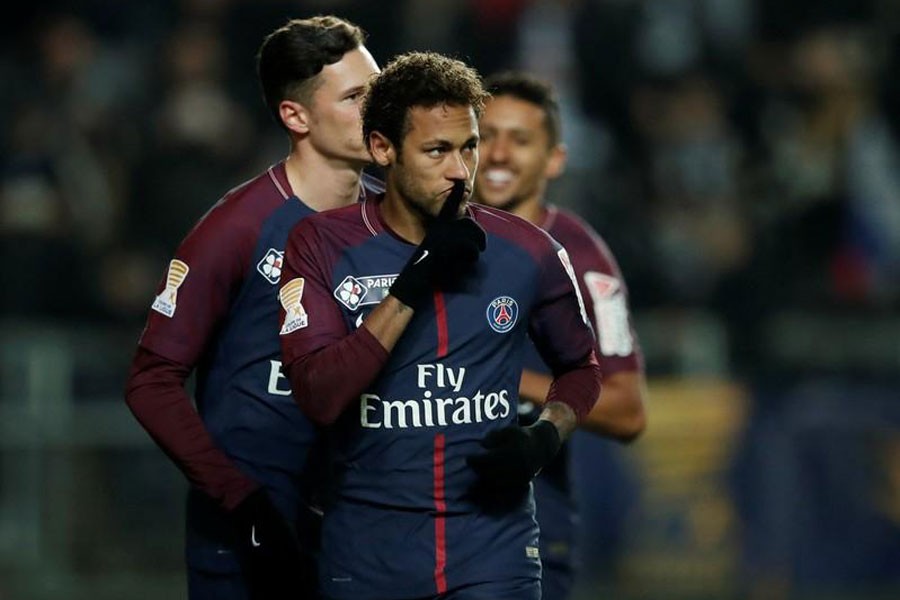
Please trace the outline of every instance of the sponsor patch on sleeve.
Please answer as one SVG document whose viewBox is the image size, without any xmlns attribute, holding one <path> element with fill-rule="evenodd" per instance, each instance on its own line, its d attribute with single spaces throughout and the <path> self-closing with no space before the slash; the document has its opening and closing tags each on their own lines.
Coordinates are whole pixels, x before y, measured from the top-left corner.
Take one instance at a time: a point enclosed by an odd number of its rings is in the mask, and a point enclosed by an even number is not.
<svg viewBox="0 0 900 600">
<path fill-rule="evenodd" d="M 368 293 L 368 288 L 360 281 L 354 277 L 348 275 L 338 286 L 333 293 L 336 299 L 350 310 L 355 311 L 363 301 Z"/>
<path fill-rule="evenodd" d="M 170 318 L 174 316 L 177 306 L 177 296 L 178 288 L 182 285 L 186 278 L 190 269 L 188 265 L 179 259 L 174 259 L 170 261 L 164 290 L 156 297 L 152 305 L 153 310 Z"/>
<path fill-rule="evenodd" d="M 305 283 L 304 278 L 295 278 L 288 282 L 280 289 L 279 296 L 281 304 L 285 311 L 285 318 L 280 331 L 280 335 L 285 335 L 308 326 L 308 316 L 301 302 Z"/>
<path fill-rule="evenodd" d="M 257 265 L 257 271 L 270 283 L 274 285 L 279 283 L 283 264 L 283 252 L 270 247 L 266 253 Z"/>
<path fill-rule="evenodd" d="M 587 271 L 584 276 L 585 284 L 590 293 L 593 304 L 595 319 L 599 330 L 597 333 L 601 354 L 610 356 L 626 356 L 633 353 L 633 338 L 630 325 L 627 305 L 620 281 L 616 278 L 609 275 L 593 271 Z"/>
</svg>

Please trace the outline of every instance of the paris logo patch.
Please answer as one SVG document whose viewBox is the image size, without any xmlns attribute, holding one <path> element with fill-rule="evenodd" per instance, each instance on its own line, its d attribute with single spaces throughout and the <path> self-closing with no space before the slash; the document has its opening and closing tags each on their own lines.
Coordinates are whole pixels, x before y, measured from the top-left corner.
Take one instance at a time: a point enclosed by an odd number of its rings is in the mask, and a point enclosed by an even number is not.
<svg viewBox="0 0 900 600">
<path fill-rule="evenodd" d="M 488 306 L 486 315 L 488 323 L 495 332 L 502 333 L 507 333 L 514 327 L 517 321 L 519 309 L 516 300 L 508 296 L 499 296 L 492 301 Z"/>
</svg>

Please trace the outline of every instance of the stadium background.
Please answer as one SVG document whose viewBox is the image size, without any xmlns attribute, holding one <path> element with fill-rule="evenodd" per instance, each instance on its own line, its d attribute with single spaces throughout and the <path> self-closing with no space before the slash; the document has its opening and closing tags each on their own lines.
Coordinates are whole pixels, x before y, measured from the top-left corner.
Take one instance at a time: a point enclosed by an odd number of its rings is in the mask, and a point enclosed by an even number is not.
<svg viewBox="0 0 900 600">
<path fill-rule="evenodd" d="M 900 79 L 900 3 L 892 0 L 379 0 L 165 0 L 161 1 L 77 0 L 11 4 L 0 24 L 0 270 L 0 600 L 183 598 L 181 531 L 183 479 L 131 417 L 121 398 L 125 372 L 156 283 L 176 243 L 205 209 L 228 189 L 286 154 L 286 141 L 268 118 L 256 87 L 253 58 L 262 36 L 289 17 L 331 12 L 355 20 L 370 33 L 369 47 L 382 65 L 400 50 L 431 49 L 464 57 L 486 74 L 508 66 L 528 69 L 559 86 L 570 161 L 568 173 L 551 190 L 552 201 L 579 211 L 608 240 L 627 278 L 650 377 L 649 431 L 638 443 L 625 449 L 582 436 L 578 439 L 585 564 L 577 598 L 722 599 L 875 599 L 900 597 Z"/>
</svg>

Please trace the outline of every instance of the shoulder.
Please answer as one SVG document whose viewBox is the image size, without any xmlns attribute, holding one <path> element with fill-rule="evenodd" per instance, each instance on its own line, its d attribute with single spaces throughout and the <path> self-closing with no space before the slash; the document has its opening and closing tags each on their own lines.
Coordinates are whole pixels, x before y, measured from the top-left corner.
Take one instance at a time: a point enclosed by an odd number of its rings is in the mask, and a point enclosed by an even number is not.
<svg viewBox="0 0 900 600">
<path fill-rule="evenodd" d="M 526 220 L 508 212 L 478 204 L 469 204 L 470 213 L 473 217 L 485 230 L 488 235 L 496 236 L 524 249 L 537 260 L 549 253 L 558 251 L 558 245 L 548 233 Z"/>
<path fill-rule="evenodd" d="M 596 230 L 579 216 L 568 210 L 549 204 L 547 218 L 545 225 L 550 235 L 566 248 L 573 258 L 582 257 L 595 261 L 599 260 L 610 268 L 615 264 L 615 259 L 607 244 Z"/>
<path fill-rule="evenodd" d="M 343 248 L 358 245 L 374 236 L 375 232 L 370 225 L 367 215 L 367 204 L 371 201 L 367 199 L 362 202 L 339 208 L 312 214 L 307 217 L 294 226 L 290 233 L 289 244 L 304 243 L 311 246 L 326 246 L 334 248 L 339 247 Z"/>
<path fill-rule="evenodd" d="M 258 230 L 261 225 L 273 212 L 284 204 L 288 198 L 270 169 L 249 180 L 242 183 L 228 191 L 198 222 L 193 230 L 210 228 L 247 231 Z"/>
<path fill-rule="evenodd" d="M 267 171 L 235 187 L 218 200 L 194 226 L 184 239 L 178 252 L 196 253 L 208 251 L 224 254 L 229 250 L 243 251 L 252 247 L 264 223 L 272 213 L 284 204 L 286 198 L 282 195 Z"/>
<path fill-rule="evenodd" d="M 364 226 L 364 222 L 363 215 L 366 201 L 347 206 L 315 213 L 306 218 L 305 220 L 298 224 L 298 227 L 305 227 L 324 231 L 339 230 L 346 228 L 352 228 Z"/>
<path fill-rule="evenodd" d="M 585 221 L 581 217 L 566 209 L 553 205 L 547 205 L 547 215 L 544 225 L 549 234 L 566 246 L 568 242 L 573 242 L 606 246 L 600 235 Z"/>
</svg>

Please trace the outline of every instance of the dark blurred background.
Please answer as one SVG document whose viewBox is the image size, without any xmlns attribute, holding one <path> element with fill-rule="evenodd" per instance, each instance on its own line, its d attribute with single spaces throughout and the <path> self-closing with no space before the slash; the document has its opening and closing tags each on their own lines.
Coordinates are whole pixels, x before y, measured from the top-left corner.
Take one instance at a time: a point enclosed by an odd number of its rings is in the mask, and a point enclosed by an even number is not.
<svg viewBox="0 0 900 600">
<path fill-rule="evenodd" d="M 270 120 L 258 93 L 253 57 L 264 35 L 290 18 L 331 12 L 355 21 L 370 33 L 369 47 L 380 64 L 410 48 L 443 51 L 467 60 L 486 74 L 508 66 L 527 69 L 557 85 L 562 101 L 570 170 L 551 188 L 551 201 L 578 211 L 606 238 L 624 270 L 651 380 L 650 426 L 642 440 L 626 449 L 582 434 L 577 440 L 584 561 L 577 599 L 612 598 L 884 599 L 900 597 L 900 30 L 900 3 L 895 0 L 307 0 L 72 0 L 11 4 L 0 21 L 0 507 L 0 600 L 182 598 L 182 477 L 133 420 L 121 398 L 126 370 L 157 282 L 176 245 L 195 221 L 229 189 L 287 154 L 287 141 Z"/>
</svg>

